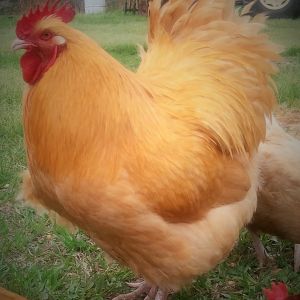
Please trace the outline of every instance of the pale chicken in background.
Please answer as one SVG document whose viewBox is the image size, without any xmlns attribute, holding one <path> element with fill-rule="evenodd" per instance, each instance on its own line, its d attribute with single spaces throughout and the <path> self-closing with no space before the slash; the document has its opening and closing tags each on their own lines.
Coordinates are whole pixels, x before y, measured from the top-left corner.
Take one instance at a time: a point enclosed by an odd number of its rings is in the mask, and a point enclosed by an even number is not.
<svg viewBox="0 0 300 300">
<path fill-rule="evenodd" d="M 103 250 L 119 262 L 128 266 L 139 276 L 144 278 L 145 282 L 133 285 L 138 289 L 127 295 L 118 296 L 114 299 L 132 299 L 144 293 L 157 300 L 166 299 L 170 290 L 177 291 L 196 277 L 211 270 L 229 254 L 239 236 L 239 232 L 250 220 L 256 207 L 256 194 L 258 183 L 257 149 L 265 137 L 265 116 L 271 114 L 276 99 L 271 78 L 277 69 L 274 62 L 279 59 L 278 50 L 261 31 L 263 18 L 252 19 L 236 15 L 233 0 L 171 0 L 163 5 L 160 0 L 150 1 L 148 48 L 142 55 L 141 64 L 136 73 L 126 69 L 86 35 L 66 24 L 75 16 L 71 5 L 45 7 L 31 12 L 18 21 L 16 32 L 18 37 L 12 48 L 27 50 L 21 58 L 23 77 L 28 84 L 24 97 L 24 129 L 29 171 L 24 177 L 23 193 L 24 197 L 57 213 L 89 234 Z"/>
<path fill-rule="evenodd" d="M 259 233 L 268 233 L 293 242 L 295 243 L 294 266 L 295 271 L 300 271 L 300 172 L 300 141 L 290 135 L 280 126 L 274 117 L 273 121 L 268 123 L 267 130 L 267 135 L 265 143 L 261 144 L 259 148 L 259 163 L 261 171 L 261 183 L 259 187 L 257 209 L 249 228 L 252 232 L 252 236 L 258 259 L 261 265 L 265 263 L 268 257 L 263 245 L 259 238 Z"/>
</svg>

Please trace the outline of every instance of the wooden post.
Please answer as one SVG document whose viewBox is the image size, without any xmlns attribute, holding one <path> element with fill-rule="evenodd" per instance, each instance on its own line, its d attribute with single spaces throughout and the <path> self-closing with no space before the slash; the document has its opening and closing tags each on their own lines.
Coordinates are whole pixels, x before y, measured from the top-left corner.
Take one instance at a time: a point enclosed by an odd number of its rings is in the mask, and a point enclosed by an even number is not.
<svg viewBox="0 0 300 300">
<path fill-rule="evenodd" d="M 3 300 L 27 300 L 27 299 L 21 296 L 9 291 L 5 289 L 0 287 L 0 299 Z"/>
</svg>

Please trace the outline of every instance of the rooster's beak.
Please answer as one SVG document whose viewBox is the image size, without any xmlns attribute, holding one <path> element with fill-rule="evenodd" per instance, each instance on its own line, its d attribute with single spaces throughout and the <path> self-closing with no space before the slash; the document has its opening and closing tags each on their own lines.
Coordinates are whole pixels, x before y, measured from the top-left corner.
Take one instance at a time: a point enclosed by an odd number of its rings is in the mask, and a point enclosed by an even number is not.
<svg viewBox="0 0 300 300">
<path fill-rule="evenodd" d="M 25 41 L 18 38 L 16 38 L 13 42 L 11 46 L 11 49 L 15 51 L 21 49 L 27 49 L 29 47 L 35 46 L 32 43 L 28 42 Z"/>
</svg>

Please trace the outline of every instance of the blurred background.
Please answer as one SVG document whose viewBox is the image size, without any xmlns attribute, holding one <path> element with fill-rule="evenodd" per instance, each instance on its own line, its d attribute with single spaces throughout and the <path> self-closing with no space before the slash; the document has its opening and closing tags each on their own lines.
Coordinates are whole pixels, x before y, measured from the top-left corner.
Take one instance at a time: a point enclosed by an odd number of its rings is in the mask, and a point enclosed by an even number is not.
<svg viewBox="0 0 300 300">
<path fill-rule="evenodd" d="M 76 8 L 78 12 L 85 13 L 95 13 L 107 10 L 118 9 L 128 12 L 137 13 L 143 15 L 147 14 L 147 7 L 149 0 L 69 0 Z M 295 18 L 300 16 L 300 0 L 254 0 L 253 5 L 251 9 L 250 14 L 254 15 L 261 12 L 266 12 L 271 18 Z M 44 0 L 0 0 L 0 14 L 18 14 L 24 11 L 29 7 L 31 7 L 39 3 L 44 3 Z M 236 6 L 241 7 L 252 1 L 250 0 L 236 0 Z"/>
</svg>

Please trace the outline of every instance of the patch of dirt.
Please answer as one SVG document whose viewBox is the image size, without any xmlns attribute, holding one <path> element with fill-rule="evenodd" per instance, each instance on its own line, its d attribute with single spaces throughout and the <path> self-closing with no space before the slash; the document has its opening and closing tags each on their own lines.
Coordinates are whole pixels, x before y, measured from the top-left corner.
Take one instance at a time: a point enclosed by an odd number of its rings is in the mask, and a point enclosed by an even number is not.
<svg viewBox="0 0 300 300">
<path fill-rule="evenodd" d="M 280 124 L 292 135 L 300 139 L 300 109 L 290 109 L 281 106 L 275 111 L 275 115 Z"/>
</svg>

